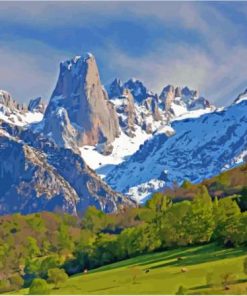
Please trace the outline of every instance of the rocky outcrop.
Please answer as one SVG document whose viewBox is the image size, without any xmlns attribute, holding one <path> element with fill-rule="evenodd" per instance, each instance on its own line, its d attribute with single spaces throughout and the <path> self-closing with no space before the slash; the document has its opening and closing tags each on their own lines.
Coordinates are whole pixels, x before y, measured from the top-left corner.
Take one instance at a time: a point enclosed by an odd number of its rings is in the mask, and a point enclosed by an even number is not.
<svg viewBox="0 0 247 296">
<path fill-rule="evenodd" d="M 46 105 L 44 101 L 41 97 L 38 97 L 34 99 L 31 99 L 28 106 L 28 110 L 31 112 L 37 112 L 44 113 L 45 111 Z"/>
<path fill-rule="evenodd" d="M 27 111 L 27 107 L 23 104 L 20 104 L 15 101 L 8 92 L 1 90 L 0 91 L 0 105 L 4 106 L 10 110 L 11 111 L 17 110 L 21 112 L 25 112 Z"/>
<path fill-rule="evenodd" d="M 62 137 L 54 134 L 54 130 L 51 125 L 54 117 L 60 112 L 61 108 L 67 112 L 67 119 L 74 128 L 76 135 L 73 139 L 79 146 L 86 145 L 94 145 L 100 143 L 111 143 L 119 134 L 119 127 L 116 112 L 112 103 L 108 100 L 108 96 L 101 84 L 97 65 L 95 59 L 91 54 L 88 54 L 83 57 L 76 57 L 60 64 L 60 72 L 57 84 L 51 98 L 45 113 L 44 124 L 46 133 L 52 132 L 55 139 Z M 60 145 L 61 141 L 56 144 Z"/>
<path fill-rule="evenodd" d="M 120 79 L 116 78 L 108 87 L 107 85 L 107 91 L 110 99 L 116 98 L 121 96 L 123 93 L 123 85 Z"/>
<path fill-rule="evenodd" d="M 155 96 L 154 95 L 154 94 L 146 88 L 144 84 L 139 80 L 133 78 L 131 79 L 130 79 L 126 82 L 125 82 L 123 86 L 131 91 L 132 94 L 136 103 L 141 103 L 146 99 L 149 97 Z"/>
<path fill-rule="evenodd" d="M 169 86 L 164 87 L 159 97 L 164 109 L 167 113 L 167 115 L 172 117 L 177 116 L 190 111 L 197 110 L 214 109 L 214 106 L 209 103 L 205 98 L 199 96 L 198 90 L 191 90 L 187 87 L 182 88 L 180 87 L 175 87 L 171 85 L 167 85 Z"/>
<path fill-rule="evenodd" d="M 89 168 L 80 156 L 70 149 L 59 148 L 48 140 L 37 134 L 33 134 L 30 130 L 15 127 L 5 123 L 0 129 L 0 214 L 7 214 L 18 212 L 24 214 L 43 211 L 60 211 L 72 214 L 77 215 L 85 211 L 88 206 L 93 206 L 105 212 L 115 212 L 122 209 L 127 206 L 135 206 L 135 202 L 119 193 L 115 192 L 98 177 L 94 171 Z"/>
<path fill-rule="evenodd" d="M 41 211 L 54 211 L 59 210 L 76 215 L 76 203 L 79 199 L 77 194 L 67 181 L 65 181 L 49 163 L 43 153 L 19 141 L 4 134 L 0 134 L 0 181 L 1 185 L 0 192 L 0 214 L 9 214 L 17 212 L 24 214 Z"/>
<path fill-rule="evenodd" d="M 137 121 L 136 114 L 135 110 L 134 99 L 129 89 L 125 89 L 124 88 L 123 93 L 118 101 L 119 102 L 115 104 L 116 110 L 118 114 L 119 122 L 120 126 L 125 133 L 129 136 L 134 138 L 135 125 Z"/>
</svg>

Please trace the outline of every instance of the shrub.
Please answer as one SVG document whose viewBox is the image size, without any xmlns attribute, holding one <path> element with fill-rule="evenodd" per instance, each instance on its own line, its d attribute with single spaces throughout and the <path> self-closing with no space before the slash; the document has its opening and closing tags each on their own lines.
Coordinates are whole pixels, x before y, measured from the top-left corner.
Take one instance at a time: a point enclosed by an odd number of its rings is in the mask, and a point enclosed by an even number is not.
<svg viewBox="0 0 247 296">
<path fill-rule="evenodd" d="M 48 270 L 48 282 L 53 283 L 56 289 L 57 287 L 58 289 L 59 284 L 66 282 L 67 278 L 68 280 L 68 276 L 67 274 L 64 270 L 64 269 L 55 268 Z"/>
<path fill-rule="evenodd" d="M 33 280 L 31 285 L 29 289 L 29 294 L 34 295 L 45 295 L 49 294 L 50 289 L 47 283 L 44 279 L 37 278 Z"/>
</svg>

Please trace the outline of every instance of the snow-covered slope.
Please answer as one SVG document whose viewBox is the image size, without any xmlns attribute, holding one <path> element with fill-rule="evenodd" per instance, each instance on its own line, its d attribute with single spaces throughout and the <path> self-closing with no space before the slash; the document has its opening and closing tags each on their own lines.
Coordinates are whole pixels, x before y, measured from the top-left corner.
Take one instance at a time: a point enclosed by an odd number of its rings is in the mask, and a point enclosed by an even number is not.
<svg viewBox="0 0 247 296">
<path fill-rule="evenodd" d="M 0 91 L 0 120 L 2 120 L 8 123 L 13 124 L 19 126 L 24 126 L 28 124 L 41 121 L 43 117 L 43 113 L 36 110 L 32 111 L 29 111 L 27 107 L 23 105 L 19 104 L 14 100 L 13 99 L 8 92 L 1 90 Z"/>
<path fill-rule="evenodd" d="M 149 140 L 133 155 L 128 160 L 117 166 L 107 175 L 106 180 L 114 189 L 128 194 L 138 200 L 144 200 L 154 191 L 160 189 L 165 186 L 170 186 L 175 182 L 180 183 L 187 179 L 193 182 L 198 182 L 205 178 L 213 176 L 226 169 L 241 163 L 246 154 L 247 148 L 247 102 L 244 95 L 241 99 L 229 107 L 219 112 L 215 112 L 203 115 L 199 118 L 195 118 L 173 121 L 171 125 L 175 133 L 172 137 L 159 133 Z"/>
<path fill-rule="evenodd" d="M 111 84 L 106 87 L 111 102 L 116 109 L 121 131 L 120 136 L 114 140 L 112 144 L 113 150 L 109 155 L 104 155 L 100 153 L 100 145 L 90 146 L 82 146 L 80 149 L 82 156 L 90 167 L 103 177 L 107 174 L 117 165 L 127 160 L 130 156 L 136 152 L 139 148 L 147 139 L 151 139 L 155 134 L 166 133 L 168 137 L 172 135 L 174 131 L 170 124 L 173 120 L 182 120 L 185 118 L 195 118 L 207 113 L 215 111 L 215 107 L 208 103 L 204 98 L 198 97 L 198 92 L 190 89 L 186 87 L 181 90 L 172 86 L 165 87 L 160 96 L 156 95 L 145 87 L 141 81 L 132 78 L 123 84 L 119 79 L 115 79 Z M 168 96 L 169 88 L 171 92 L 171 104 L 167 110 L 164 103 Z"/>
</svg>

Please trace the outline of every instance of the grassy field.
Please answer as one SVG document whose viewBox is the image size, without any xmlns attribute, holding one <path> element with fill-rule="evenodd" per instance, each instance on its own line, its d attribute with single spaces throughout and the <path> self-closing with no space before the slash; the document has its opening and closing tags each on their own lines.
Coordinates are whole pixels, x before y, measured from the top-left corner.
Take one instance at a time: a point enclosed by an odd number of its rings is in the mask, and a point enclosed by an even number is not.
<svg viewBox="0 0 247 296">
<path fill-rule="evenodd" d="M 247 250 L 242 248 L 228 249 L 223 249 L 212 244 L 198 247 L 183 248 L 140 256 L 96 269 L 90 271 L 86 274 L 81 274 L 70 277 L 68 281 L 59 288 L 55 289 L 51 286 L 51 293 L 54 294 L 176 294 L 180 285 L 184 286 L 189 294 L 247 294 L 247 276 L 243 272 L 243 261 L 247 254 Z M 213 273 L 214 277 L 219 283 L 222 281 L 222 275 L 226 273 L 233 273 L 235 277 L 234 283 L 229 285 L 229 290 L 226 290 L 219 284 L 212 288 L 208 287 L 206 283 L 206 278 L 208 273 Z M 17 294 L 27 294 L 29 289 L 24 289 L 14 293 Z M 183 273 L 182 269 L 187 270 Z"/>
</svg>

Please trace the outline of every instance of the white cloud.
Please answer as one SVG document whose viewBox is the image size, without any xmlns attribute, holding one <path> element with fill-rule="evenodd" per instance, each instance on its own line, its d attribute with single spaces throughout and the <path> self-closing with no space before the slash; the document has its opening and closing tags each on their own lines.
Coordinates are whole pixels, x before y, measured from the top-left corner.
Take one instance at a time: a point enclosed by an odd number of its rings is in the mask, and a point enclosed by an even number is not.
<svg viewBox="0 0 247 296">
<path fill-rule="evenodd" d="M 48 99 L 56 82 L 59 66 L 59 62 L 67 55 L 62 52 L 53 49 L 43 44 L 34 41 L 27 40 L 20 43 L 17 41 L 6 44 L 0 43 L 0 63 L 1 67 L 0 72 L 0 88 L 9 91 L 15 99 L 21 102 L 26 102 L 30 99 L 37 96 L 43 96 Z M 32 52 L 27 48 L 32 45 Z M 26 52 L 22 49 L 26 48 Z"/>
</svg>

